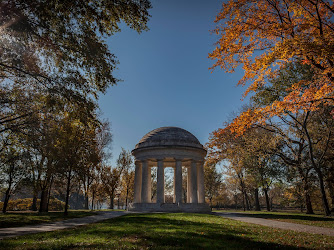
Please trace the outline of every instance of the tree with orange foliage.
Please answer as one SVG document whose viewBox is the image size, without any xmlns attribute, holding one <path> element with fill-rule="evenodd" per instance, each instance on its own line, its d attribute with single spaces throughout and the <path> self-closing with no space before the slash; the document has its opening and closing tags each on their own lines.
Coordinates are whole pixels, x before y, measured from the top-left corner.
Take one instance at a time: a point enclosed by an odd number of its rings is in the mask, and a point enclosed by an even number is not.
<svg viewBox="0 0 334 250">
<path fill-rule="evenodd" d="M 284 68 L 289 62 L 302 60 L 306 64 L 312 65 L 317 77 L 312 81 L 301 81 L 291 85 L 291 90 L 283 100 L 277 100 L 269 106 L 243 112 L 229 127 L 240 134 L 255 121 L 263 121 L 269 117 L 274 116 L 288 110 L 293 112 L 301 108 L 306 109 L 316 109 L 320 103 L 333 104 L 334 96 L 334 25 L 333 21 L 334 11 L 333 1 L 315 0 L 231 0 L 223 4 L 223 8 L 216 18 L 217 27 L 213 32 L 220 37 L 213 52 L 208 57 L 216 61 L 211 69 L 219 67 L 228 72 L 233 72 L 240 64 L 244 70 L 244 75 L 238 84 L 243 85 L 251 83 L 244 95 L 256 90 L 267 82 L 268 78 L 274 78 L 277 74 L 278 70 Z M 309 88 L 304 88 L 305 84 Z"/>
<path fill-rule="evenodd" d="M 281 98 L 273 99 L 265 105 L 254 106 L 243 112 L 224 129 L 216 131 L 216 134 L 228 130 L 238 135 L 242 134 L 255 124 L 264 125 L 269 118 L 276 117 L 283 117 L 291 114 L 295 114 L 302 110 L 309 118 L 310 112 L 328 107 L 333 114 L 334 94 L 334 6 L 333 1 L 315 0 L 261 0 L 257 1 L 251 0 L 231 0 L 224 4 L 216 19 L 217 26 L 214 31 L 219 37 L 216 49 L 208 56 L 216 61 L 212 68 L 220 67 L 228 72 L 233 72 L 238 66 L 242 66 L 244 70 L 244 75 L 238 84 L 244 85 L 251 82 L 244 95 L 254 92 L 258 93 L 271 80 L 277 78 L 280 72 L 288 68 L 291 63 L 298 62 L 309 65 L 314 73 L 310 79 L 300 79 L 292 83 Z M 322 155 L 317 161 L 314 147 L 316 142 L 310 133 L 310 128 L 305 124 L 300 124 L 307 142 L 310 162 L 313 169 L 317 172 L 321 189 L 325 211 L 328 216 L 329 210 L 323 183 Z M 323 153 L 327 150 L 331 135 L 329 130 L 328 136 L 321 139 L 326 142 Z"/>
</svg>

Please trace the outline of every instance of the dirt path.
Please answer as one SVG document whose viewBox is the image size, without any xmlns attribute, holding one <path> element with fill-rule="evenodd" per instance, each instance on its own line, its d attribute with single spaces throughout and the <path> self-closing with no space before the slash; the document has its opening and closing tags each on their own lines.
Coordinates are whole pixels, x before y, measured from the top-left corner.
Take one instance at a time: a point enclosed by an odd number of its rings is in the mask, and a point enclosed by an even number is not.
<svg viewBox="0 0 334 250">
<path fill-rule="evenodd" d="M 334 229 L 330 228 L 321 227 L 313 226 L 306 225 L 293 223 L 277 221 L 268 219 L 249 217 L 245 214 L 236 213 L 214 212 L 213 213 L 213 214 L 227 218 L 245 222 L 250 223 L 276 228 L 284 229 L 287 230 L 291 230 L 299 232 L 304 232 L 309 233 L 326 235 L 330 236 L 334 236 Z"/>
<path fill-rule="evenodd" d="M 59 230 L 64 229 L 71 228 L 84 225 L 101 221 L 112 218 L 121 216 L 127 214 L 127 212 L 119 211 L 112 211 L 110 212 L 101 212 L 97 215 L 89 216 L 81 218 L 77 218 L 61 221 L 49 223 L 39 224 L 28 226 L 9 228 L 0 228 L 0 239 L 10 237 L 14 237 L 29 234 L 44 232 Z"/>
</svg>

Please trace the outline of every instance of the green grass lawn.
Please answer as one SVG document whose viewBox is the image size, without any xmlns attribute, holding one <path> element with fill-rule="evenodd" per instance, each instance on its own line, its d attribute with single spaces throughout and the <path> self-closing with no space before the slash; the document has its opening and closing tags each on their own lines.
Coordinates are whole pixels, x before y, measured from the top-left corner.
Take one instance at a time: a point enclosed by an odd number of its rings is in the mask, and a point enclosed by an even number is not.
<svg viewBox="0 0 334 250">
<path fill-rule="evenodd" d="M 33 212 L 29 213 L 25 213 L 9 212 L 5 214 L 0 214 L 0 228 L 12 227 L 16 227 L 35 224 L 41 223 L 45 223 L 63 220 L 66 219 L 83 217 L 96 214 L 97 213 L 93 211 L 83 210 L 70 210 L 68 214 L 69 215 L 65 217 L 62 212 L 58 212 L 36 213 Z"/>
<path fill-rule="evenodd" d="M 280 221 L 295 223 L 322 227 L 334 228 L 334 217 L 330 217 L 322 215 L 310 215 L 298 212 L 278 212 L 256 211 L 251 211 L 229 210 L 214 210 L 214 212 L 226 212 L 239 213 L 244 214 L 251 217 L 262 218 Z"/>
<path fill-rule="evenodd" d="M 265 227 L 232 220 L 212 215 L 202 214 L 190 214 L 176 213 L 172 214 L 156 213 L 154 214 L 132 214 L 81 227 L 76 229 L 72 229 L 24 236 L 13 239 L 5 239 L 0 242 L 0 249 L 98 249 L 102 248 L 107 249 L 232 249 L 269 249 L 273 248 L 286 249 L 334 249 L 334 237 L 296 232 Z"/>
</svg>

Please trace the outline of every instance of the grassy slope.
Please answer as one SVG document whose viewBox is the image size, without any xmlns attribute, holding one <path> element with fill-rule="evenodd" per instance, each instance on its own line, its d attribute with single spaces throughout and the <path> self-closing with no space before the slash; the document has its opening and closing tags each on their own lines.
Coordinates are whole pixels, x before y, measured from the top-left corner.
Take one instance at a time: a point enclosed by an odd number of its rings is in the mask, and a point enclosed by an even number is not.
<svg viewBox="0 0 334 250">
<path fill-rule="evenodd" d="M 281 230 L 249 224 L 211 215 L 197 214 L 132 214 L 108 220 L 103 222 L 85 226 L 77 229 L 64 230 L 21 237 L 14 239 L 7 239 L 0 241 L 0 249 L 81 249 L 85 248 L 126 249 L 133 248 L 145 249 L 149 248 L 158 249 L 224 249 L 228 248 L 241 249 L 268 249 L 272 248 L 289 249 L 300 249 L 304 248 L 311 249 L 329 249 L 334 248 L 334 237 L 301 233 L 285 230 Z"/>
<path fill-rule="evenodd" d="M 262 218 L 280 221 L 282 221 L 301 224 L 315 226 L 323 227 L 334 228 L 334 217 L 329 217 L 322 215 L 310 215 L 302 213 L 294 212 L 278 212 L 256 211 L 245 211 L 245 212 L 238 210 L 217 210 L 214 212 L 226 212 L 239 213 L 244 214 L 251 217 Z"/>
<path fill-rule="evenodd" d="M 16 227 L 35 224 L 41 223 L 45 223 L 63 220 L 66 219 L 83 217 L 96 214 L 96 212 L 80 210 L 72 210 L 74 211 L 69 211 L 69 212 L 68 216 L 64 217 L 63 212 L 51 212 L 39 214 L 40 213 L 14 213 L 9 212 L 5 214 L 0 214 L 0 228 L 12 227 Z"/>
</svg>

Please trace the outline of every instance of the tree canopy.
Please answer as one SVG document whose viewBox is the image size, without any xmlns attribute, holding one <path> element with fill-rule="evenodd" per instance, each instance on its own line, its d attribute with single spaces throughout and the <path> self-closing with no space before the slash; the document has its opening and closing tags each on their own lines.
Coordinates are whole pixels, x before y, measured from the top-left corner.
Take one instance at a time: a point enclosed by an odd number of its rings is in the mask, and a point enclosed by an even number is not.
<svg viewBox="0 0 334 250">
<path fill-rule="evenodd" d="M 120 31 L 119 23 L 123 22 L 133 29 L 139 32 L 146 30 L 149 17 L 148 10 L 151 6 L 148 0 L 137 1 L 133 0 L 99 1 L 95 0 L 83 1 L 58 1 L 52 0 L 48 1 L 36 0 L 32 1 L 22 0 L 3 0 L 0 4 L 0 49 L 1 53 L 0 60 L 0 123 L 3 127 L 2 130 L 9 129 L 24 124 L 22 117 L 13 112 L 13 105 L 30 102 L 27 96 L 22 97 L 22 93 L 37 92 L 45 93 L 45 106 L 55 104 L 54 96 L 60 96 L 71 102 L 78 102 L 86 108 L 86 114 L 92 112 L 97 105 L 95 101 L 99 93 L 105 92 L 108 87 L 116 84 L 118 80 L 114 77 L 113 72 L 117 64 L 117 59 L 106 43 L 106 37 Z M 19 91 L 18 95 L 12 94 Z"/>
<path fill-rule="evenodd" d="M 1 157 L 0 172 L 7 181 L 0 184 L 7 189 L 5 211 L 9 198 L 17 183 L 21 184 L 25 181 L 33 194 L 32 209 L 37 210 L 37 195 L 41 192 L 40 211 L 47 211 L 50 198 L 55 195 L 66 201 L 65 212 L 70 205 L 70 196 L 75 190 L 79 198 L 82 185 L 86 209 L 88 206 L 88 195 L 92 194 L 92 207 L 102 202 L 105 196 L 101 195 L 100 182 L 96 179 L 110 154 L 111 133 L 107 122 L 101 121 L 97 102 L 99 95 L 118 82 L 113 73 L 118 61 L 106 41 L 108 37 L 119 31 L 122 23 L 139 33 L 148 29 L 147 24 L 150 16 L 148 11 L 151 7 L 150 0 L 89 0 L 85 1 L 73 0 L 58 1 L 54 0 L 1 0 L 0 5 L 0 149 Z M 10 148 L 20 152 L 18 160 L 10 160 Z M 14 180 L 13 176 L 18 172 L 24 174 L 21 181 L 21 175 Z"/>
<path fill-rule="evenodd" d="M 333 105 L 334 91 L 333 87 L 334 79 L 334 25 L 333 21 L 334 9 L 333 1 L 314 0 L 262 0 L 258 1 L 250 0 L 231 0 L 223 4 L 223 8 L 216 17 L 217 28 L 213 31 L 219 38 L 213 51 L 208 57 L 216 61 L 211 69 L 218 67 L 232 73 L 240 64 L 244 70 L 244 74 L 238 83 L 242 85 L 250 84 L 245 93 L 256 92 L 271 79 L 275 78 L 280 70 L 292 62 L 300 61 L 313 67 L 315 75 L 312 81 L 299 81 L 294 83 L 285 97 L 281 100 L 276 100 L 270 105 L 253 109 L 249 109 L 243 113 L 231 123 L 230 128 L 236 132 L 243 133 L 245 129 L 255 122 L 262 122 L 270 117 L 281 114 L 287 110 L 294 112 L 300 108 L 315 110 L 322 104 Z"/>
</svg>

